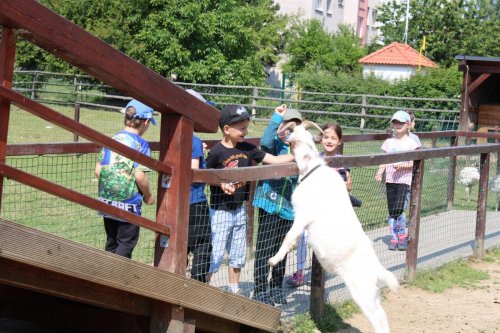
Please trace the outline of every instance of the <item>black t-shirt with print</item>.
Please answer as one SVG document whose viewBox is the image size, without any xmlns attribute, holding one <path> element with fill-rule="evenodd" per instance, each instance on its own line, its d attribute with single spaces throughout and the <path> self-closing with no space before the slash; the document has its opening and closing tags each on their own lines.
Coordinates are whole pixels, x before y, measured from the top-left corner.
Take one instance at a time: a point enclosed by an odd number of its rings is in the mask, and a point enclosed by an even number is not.
<svg viewBox="0 0 500 333">
<path fill-rule="evenodd" d="M 207 168 L 213 168 L 217 169 L 230 168 L 247 167 L 252 165 L 252 161 L 259 163 L 264 159 L 266 153 L 255 146 L 247 142 L 238 143 L 234 148 L 225 147 L 222 143 L 218 142 L 210 151 L 206 159 Z M 247 181 L 241 184 L 238 184 L 235 192 L 231 195 L 224 194 L 220 186 L 210 186 L 211 196 L 210 202 L 213 209 L 222 209 L 226 208 L 232 210 L 241 205 L 243 201 L 248 200 L 249 187 Z"/>
</svg>

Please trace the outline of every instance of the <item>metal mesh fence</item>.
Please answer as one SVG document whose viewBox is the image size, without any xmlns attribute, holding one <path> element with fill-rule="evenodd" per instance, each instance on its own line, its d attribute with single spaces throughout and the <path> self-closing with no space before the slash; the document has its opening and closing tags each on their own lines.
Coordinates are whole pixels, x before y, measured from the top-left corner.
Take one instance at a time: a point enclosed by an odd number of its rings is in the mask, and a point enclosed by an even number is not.
<svg viewBox="0 0 500 333">
<path fill-rule="evenodd" d="M 278 248 L 291 223 L 273 215 L 265 214 L 251 203 L 253 193 L 249 192 L 249 200 L 243 204 L 237 215 L 204 210 L 191 210 L 190 217 L 196 227 L 190 230 L 190 237 L 195 236 L 195 247 L 191 249 L 186 276 L 201 274 L 220 263 L 217 271 L 213 273 L 210 284 L 227 290 L 235 281 L 229 266 L 241 267 L 239 278 L 239 292 L 248 297 L 256 297 L 256 291 L 266 290 L 273 301 L 279 302 L 278 287 L 286 303 L 280 305 L 285 319 L 294 314 L 309 310 L 312 252 L 306 248 L 305 256 L 301 246 L 289 253 L 280 270 L 268 268 L 267 260 Z M 455 259 L 473 254 L 478 198 L 478 179 L 474 174 L 463 174 L 462 170 L 469 168 L 479 170 L 480 162 L 479 155 L 457 156 L 454 177 L 450 174 L 451 158 L 445 157 L 433 158 L 425 160 L 420 217 L 421 221 L 418 252 L 418 270 L 435 267 Z M 104 248 L 105 234 L 101 217 L 94 211 L 6 179 L 2 204 L 1 217 L 100 249 Z M 387 226 L 388 216 L 386 188 L 374 179 L 378 166 L 350 167 L 353 185 L 351 194 L 362 201 L 362 206 L 355 209 L 364 230 L 373 241 L 376 252 L 382 264 L 402 279 L 405 269 L 406 252 L 387 250 L 391 237 Z M 97 182 L 93 173 L 97 154 L 56 155 L 9 157 L 7 163 L 12 166 L 90 196 L 96 198 Z M 485 248 L 500 245 L 500 213 L 495 212 L 496 204 L 495 192 L 489 191 Z M 142 228 L 139 242 L 132 259 L 151 264 L 153 260 L 155 234 Z M 347 300 L 350 296 L 343 283 L 336 275 L 326 273 L 325 302 L 335 302 Z M 344 155 L 355 155 L 379 152 L 382 141 L 345 142 Z M 449 146 L 451 139 L 444 138 L 439 140 L 422 139 L 424 147 Z M 155 207 L 144 205 L 143 216 L 155 220 Z M 157 173 L 151 173 L 149 177 L 152 190 L 156 191 Z M 490 167 L 491 179 L 498 173 L 496 167 Z M 207 232 L 207 214 L 211 221 L 211 232 Z M 492 154 L 491 166 L 496 165 L 497 157 Z M 293 274 L 302 268 L 303 278 Z M 450 193 L 450 183 L 453 178 L 454 191 Z M 204 190 L 209 198 L 210 192 L 208 185 Z M 408 207 L 404 213 L 409 220 Z M 205 243 L 209 234 L 210 244 Z M 332 222 L 336 215 L 332 211 Z M 234 243 L 226 241 L 233 239 Z"/>
</svg>

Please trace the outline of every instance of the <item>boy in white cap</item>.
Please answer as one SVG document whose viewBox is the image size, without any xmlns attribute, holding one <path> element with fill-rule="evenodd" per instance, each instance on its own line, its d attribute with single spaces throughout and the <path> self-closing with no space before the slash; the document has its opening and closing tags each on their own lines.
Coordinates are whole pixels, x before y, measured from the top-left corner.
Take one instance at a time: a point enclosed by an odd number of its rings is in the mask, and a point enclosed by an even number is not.
<svg viewBox="0 0 500 333">
<path fill-rule="evenodd" d="M 381 165 L 375 177 L 376 181 L 381 182 L 384 169 L 386 174 L 386 189 L 389 215 L 388 220 L 389 228 L 391 232 L 391 239 L 389 243 L 389 250 L 398 250 L 405 251 L 407 248 L 407 224 L 404 212 L 405 201 L 411 185 L 412 177 L 413 160 L 385 165 Z M 411 120 L 410 115 L 406 112 L 401 110 L 394 113 L 391 119 L 391 125 L 393 129 L 393 136 L 385 141 L 381 147 L 384 152 L 391 153 L 413 150 L 418 148 L 417 143 L 408 136 Z"/>
<path fill-rule="evenodd" d="M 100 152 L 95 169 L 95 173 L 99 180 L 98 187 L 98 200 L 133 213 L 141 216 L 142 201 L 150 205 L 154 203 L 155 199 L 150 188 L 147 174 L 150 170 L 134 161 L 118 154 L 104 147 Z M 150 124 L 156 125 L 156 121 L 153 116 L 153 109 L 136 100 L 132 100 L 126 105 L 124 121 L 125 128 L 113 136 L 113 139 L 150 157 L 150 150 L 149 143 L 141 137 L 147 130 Z M 112 216 L 104 215 L 104 224 L 107 237 L 105 247 L 106 251 L 130 258 L 138 240 L 139 234 L 139 226 L 118 219 Z"/>
</svg>

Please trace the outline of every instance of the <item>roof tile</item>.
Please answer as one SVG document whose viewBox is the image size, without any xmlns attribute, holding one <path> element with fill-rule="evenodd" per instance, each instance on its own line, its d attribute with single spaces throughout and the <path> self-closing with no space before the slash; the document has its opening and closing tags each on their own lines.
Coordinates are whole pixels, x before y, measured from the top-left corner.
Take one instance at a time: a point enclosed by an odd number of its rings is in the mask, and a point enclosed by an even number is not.
<svg viewBox="0 0 500 333">
<path fill-rule="evenodd" d="M 358 63 L 367 64 L 383 64 L 392 65 L 415 66 L 419 66 L 420 63 L 424 67 L 437 67 L 439 66 L 423 55 L 420 61 L 420 55 L 418 51 L 406 44 L 402 44 L 397 42 L 393 42 L 385 47 L 370 54 L 360 59 Z"/>
</svg>

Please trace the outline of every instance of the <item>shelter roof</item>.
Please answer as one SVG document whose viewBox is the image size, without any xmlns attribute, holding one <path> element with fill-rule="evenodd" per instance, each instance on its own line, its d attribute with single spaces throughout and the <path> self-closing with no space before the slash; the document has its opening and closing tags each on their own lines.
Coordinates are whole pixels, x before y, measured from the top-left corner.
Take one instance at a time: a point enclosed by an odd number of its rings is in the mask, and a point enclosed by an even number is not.
<svg viewBox="0 0 500 333">
<path fill-rule="evenodd" d="M 409 45 L 396 42 L 394 42 L 360 59 L 358 63 L 367 64 L 399 65 L 408 66 L 419 66 L 419 64 L 424 67 L 437 67 L 437 65 L 429 59 L 423 55 L 420 58 L 420 53 Z"/>
</svg>

